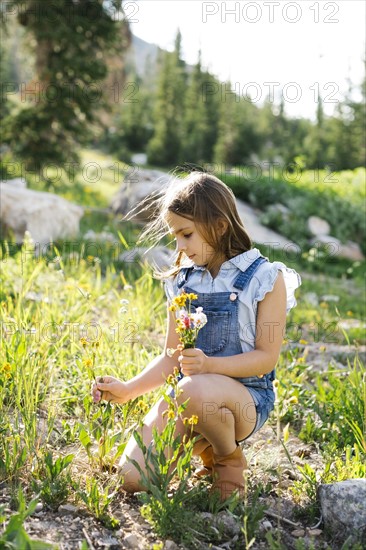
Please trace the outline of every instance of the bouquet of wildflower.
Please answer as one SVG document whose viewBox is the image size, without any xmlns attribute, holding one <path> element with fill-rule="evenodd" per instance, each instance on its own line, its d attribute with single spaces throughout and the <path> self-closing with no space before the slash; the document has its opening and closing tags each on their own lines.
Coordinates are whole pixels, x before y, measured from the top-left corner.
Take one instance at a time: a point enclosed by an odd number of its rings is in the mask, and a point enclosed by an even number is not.
<svg viewBox="0 0 366 550">
<path fill-rule="evenodd" d="M 179 311 L 179 315 L 176 321 L 177 325 L 176 330 L 179 336 L 179 340 L 185 349 L 194 348 L 199 331 L 207 322 L 207 318 L 203 311 L 203 307 L 197 307 L 193 314 L 191 310 L 191 301 L 197 299 L 197 294 L 181 292 L 181 294 L 173 298 L 169 310 L 172 311 Z M 176 349 L 169 348 L 167 351 L 169 356 L 171 356 L 175 353 Z"/>
</svg>

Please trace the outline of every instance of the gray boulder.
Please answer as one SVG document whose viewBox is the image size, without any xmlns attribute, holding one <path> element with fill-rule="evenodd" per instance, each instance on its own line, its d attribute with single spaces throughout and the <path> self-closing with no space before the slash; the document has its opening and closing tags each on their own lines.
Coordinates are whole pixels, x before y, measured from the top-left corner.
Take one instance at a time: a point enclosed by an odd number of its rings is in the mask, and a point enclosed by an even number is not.
<svg viewBox="0 0 366 550">
<path fill-rule="evenodd" d="M 124 215 L 129 214 L 128 219 L 139 222 L 143 224 L 149 221 L 154 212 L 151 207 L 153 199 L 161 195 L 169 184 L 173 182 L 176 178 L 170 174 L 156 170 L 147 170 L 137 167 L 133 167 L 128 173 L 121 188 L 112 200 L 110 207 L 114 213 Z M 259 218 L 262 213 L 237 198 L 237 206 L 239 215 L 250 236 L 259 244 L 266 244 L 274 248 L 281 248 L 289 252 L 300 252 L 299 247 L 293 242 L 261 224 Z M 142 202 L 144 202 L 144 208 L 139 207 L 134 213 L 133 208 Z M 280 205 L 284 211 L 288 212 L 285 206 Z"/>
<path fill-rule="evenodd" d="M 340 240 L 335 237 L 328 235 L 320 235 L 315 238 L 313 238 L 310 242 L 312 245 L 317 247 L 322 245 L 326 247 L 326 253 L 329 257 L 334 256 L 344 257 L 353 261 L 361 261 L 365 259 L 365 258 L 358 244 L 352 241 L 348 241 L 343 244 Z"/>
<path fill-rule="evenodd" d="M 328 222 L 325 220 L 319 217 L 315 216 L 310 216 L 307 221 L 308 228 L 311 234 L 314 236 L 329 235 L 330 230 L 330 226 Z"/>
<path fill-rule="evenodd" d="M 17 243 L 23 243 L 25 232 L 29 232 L 35 244 L 36 250 L 60 238 L 74 237 L 79 231 L 79 222 L 83 214 L 83 208 L 64 199 L 54 194 L 32 190 L 16 186 L 0 183 L 0 216 L 4 228 L 13 231 Z"/>
<path fill-rule="evenodd" d="M 14 187 L 23 188 L 23 189 L 27 187 L 27 183 L 25 179 L 26 178 L 19 177 L 11 180 L 7 180 L 3 183 L 5 183 Z"/>
<path fill-rule="evenodd" d="M 239 215 L 246 230 L 251 238 L 258 244 L 265 244 L 274 249 L 281 249 L 286 252 L 293 252 L 297 253 L 301 252 L 300 247 L 289 239 L 281 235 L 260 223 L 260 217 L 263 213 L 237 198 L 236 202 Z"/>
<path fill-rule="evenodd" d="M 174 252 L 166 247 L 162 246 L 157 246 L 153 248 L 138 247 L 128 250 L 119 255 L 119 260 L 125 263 L 130 263 L 139 262 L 143 263 L 146 262 L 153 267 L 157 267 L 161 269 L 169 267 L 173 263 Z"/>
<path fill-rule="evenodd" d="M 333 532 L 359 536 L 366 535 L 366 479 L 350 479 L 345 481 L 320 485 L 318 492 L 323 517 L 326 528 Z"/>
<path fill-rule="evenodd" d="M 133 167 L 127 174 L 121 187 L 115 196 L 113 197 L 110 205 L 112 210 L 116 214 L 121 214 L 125 216 L 129 214 L 128 219 L 138 222 L 145 223 L 149 221 L 153 213 L 152 203 L 154 199 L 160 196 L 165 189 L 175 178 L 167 173 L 156 170 L 147 170 L 137 167 Z M 136 211 L 132 211 L 137 205 L 141 205 L 143 201 L 144 207 L 139 206 Z"/>
</svg>

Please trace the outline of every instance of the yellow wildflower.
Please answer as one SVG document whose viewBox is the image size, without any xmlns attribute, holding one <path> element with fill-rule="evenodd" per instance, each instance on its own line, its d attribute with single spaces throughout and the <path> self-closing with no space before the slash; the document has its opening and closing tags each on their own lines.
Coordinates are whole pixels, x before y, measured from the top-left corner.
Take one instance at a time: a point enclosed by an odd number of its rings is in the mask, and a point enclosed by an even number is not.
<svg viewBox="0 0 366 550">
<path fill-rule="evenodd" d="M 179 369 L 177 369 L 179 368 L 175 366 L 173 372 L 175 376 L 178 376 L 180 373 Z"/>
<path fill-rule="evenodd" d="M 326 351 L 326 346 L 323 345 L 319 347 L 319 351 L 323 352 Z"/>
<path fill-rule="evenodd" d="M 5 372 L 9 372 L 11 369 L 11 367 L 10 362 L 9 364 L 8 362 L 4 364 L 2 369 L 4 373 Z"/>
<path fill-rule="evenodd" d="M 146 412 L 148 410 L 148 406 L 143 400 L 139 400 L 136 406 L 142 413 Z"/>
<path fill-rule="evenodd" d="M 184 417 L 183 420 L 183 422 L 184 426 L 188 426 L 189 424 L 189 419 L 188 417 Z"/>
<path fill-rule="evenodd" d="M 289 398 L 288 403 L 291 404 L 297 404 L 298 402 L 298 398 L 295 396 L 291 396 L 293 397 Z"/>
<path fill-rule="evenodd" d="M 180 308 L 185 306 L 186 300 L 186 296 L 185 294 L 181 294 L 181 295 L 174 297 L 172 301 L 172 305 Z"/>
<path fill-rule="evenodd" d="M 93 363 L 93 361 L 89 358 L 88 358 L 84 360 L 83 363 L 86 368 L 88 368 L 92 367 Z"/>
<path fill-rule="evenodd" d="M 167 383 L 170 384 L 174 383 L 175 379 L 173 375 L 171 374 L 169 374 L 166 380 Z"/>
<path fill-rule="evenodd" d="M 193 293 L 189 293 L 188 295 L 187 293 L 187 299 L 191 301 L 194 300 L 196 300 L 198 297 L 199 296 Z"/>
<path fill-rule="evenodd" d="M 353 312 L 350 310 L 348 310 L 347 313 L 348 316 L 353 316 Z"/>
<path fill-rule="evenodd" d="M 198 416 L 196 415 L 192 415 L 189 419 L 189 421 L 188 421 L 190 425 L 194 425 L 198 424 Z"/>
<path fill-rule="evenodd" d="M 309 342 L 303 339 L 300 339 L 299 342 L 301 345 L 307 345 L 308 343 Z"/>
<path fill-rule="evenodd" d="M 168 307 L 168 310 L 173 312 L 177 311 L 177 309 L 176 305 L 172 305 Z"/>
<path fill-rule="evenodd" d="M 169 410 L 167 414 L 169 420 L 170 419 L 174 419 L 175 417 L 175 412 L 173 410 Z"/>
<path fill-rule="evenodd" d="M 86 339 L 83 336 L 80 340 L 80 344 L 85 348 L 86 347 L 88 343 Z"/>
</svg>

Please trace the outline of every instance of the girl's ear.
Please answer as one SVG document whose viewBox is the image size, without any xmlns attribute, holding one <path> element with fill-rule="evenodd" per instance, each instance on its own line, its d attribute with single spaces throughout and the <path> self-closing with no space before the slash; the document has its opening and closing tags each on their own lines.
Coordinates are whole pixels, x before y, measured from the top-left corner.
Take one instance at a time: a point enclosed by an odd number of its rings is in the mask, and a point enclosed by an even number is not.
<svg viewBox="0 0 366 550">
<path fill-rule="evenodd" d="M 222 236 L 224 235 L 228 227 L 228 222 L 224 219 L 220 218 L 217 222 L 216 228 L 219 235 Z"/>
</svg>

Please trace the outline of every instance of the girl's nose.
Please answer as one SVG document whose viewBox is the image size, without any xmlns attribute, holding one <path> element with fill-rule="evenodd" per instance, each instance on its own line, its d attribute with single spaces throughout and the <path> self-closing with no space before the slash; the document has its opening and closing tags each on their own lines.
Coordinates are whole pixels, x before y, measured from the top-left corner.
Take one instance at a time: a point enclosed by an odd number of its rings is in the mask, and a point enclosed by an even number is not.
<svg viewBox="0 0 366 550">
<path fill-rule="evenodd" d="M 177 245 L 178 251 L 182 251 L 186 250 L 186 246 L 184 242 L 179 240 L 177 240 Z"/>
</svg>

